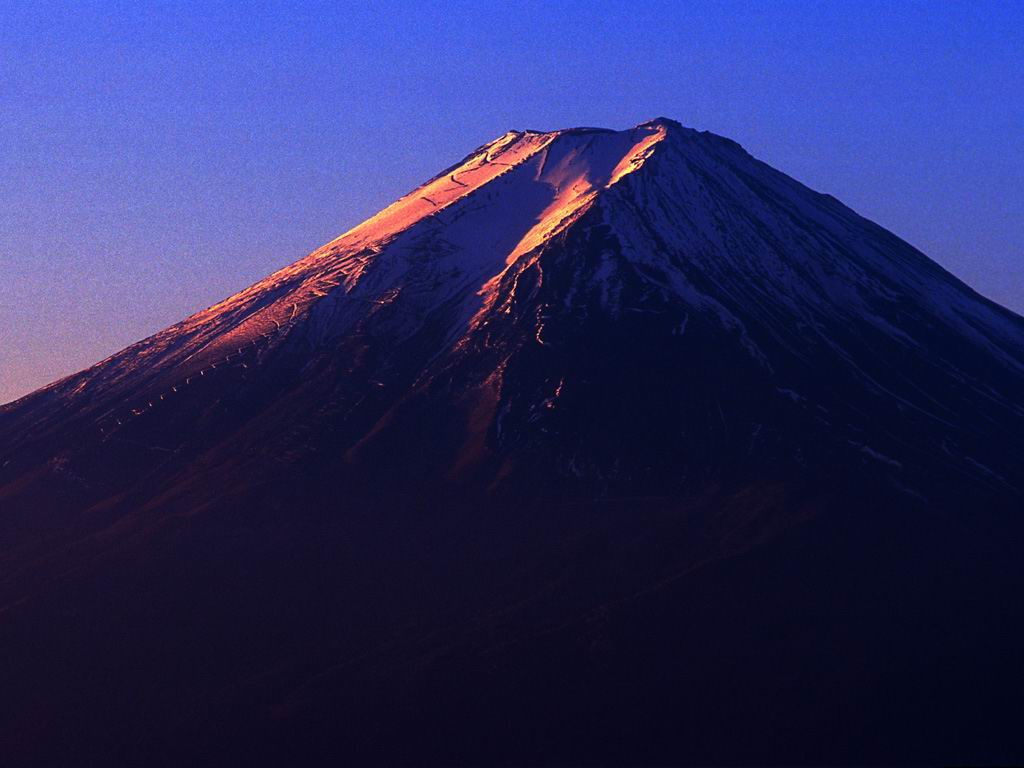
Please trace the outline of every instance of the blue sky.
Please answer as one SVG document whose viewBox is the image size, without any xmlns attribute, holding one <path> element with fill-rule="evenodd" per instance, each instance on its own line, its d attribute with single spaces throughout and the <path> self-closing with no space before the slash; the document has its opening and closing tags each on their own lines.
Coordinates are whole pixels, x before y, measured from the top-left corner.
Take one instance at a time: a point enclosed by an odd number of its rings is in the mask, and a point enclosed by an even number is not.
<svg viewBox="0 0 1024 768">
<path fill-rule="evenodd" d="M 731 137 L 757 156 L 820 191 L 827 191 L 917 246 L 984 294 L 1021 312 L 1024 305 L 1024 2 L 478 2 L 270 3 L 0 2 L 0 403 L 80 368 L 233 292 L 332 238 L 478 145 L 511 128 L 626 127 L 660 114 Z"/>
</svg>

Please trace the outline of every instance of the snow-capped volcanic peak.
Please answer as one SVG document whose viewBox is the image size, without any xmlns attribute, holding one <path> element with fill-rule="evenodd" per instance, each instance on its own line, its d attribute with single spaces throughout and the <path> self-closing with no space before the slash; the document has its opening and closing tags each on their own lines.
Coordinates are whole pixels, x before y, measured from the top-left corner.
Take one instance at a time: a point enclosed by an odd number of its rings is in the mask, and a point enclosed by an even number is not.
<svg viewBox="0 0 1024 768">
<path fill-rule="evenodd" d="M 888 318 L 907 295 L 943 314 L 943 320 L 1006 355 L 1005 345 L 1017 343 L 1002 311 L 979 306 L 973 293 L 903 243 L 876 228 L 833 199 L 813 192 L 751 157 L 734 142 L 660 118 L 623 131 L 584 128 L 550 132 L 510 131 L 296 264 L 272 277 L 261 286 L 274 289 L 275 303 L 265 314 L 283 324 L 323 303 L 316 315 L 330 317 L 331 327 L 317 325 L 323 333 L 344 333 L 351 327 L 335 303 L 349 300 L 349 309 L 394 300 L 399 292 L 428 292 L 427 305 L 456 304 L 449 336 L 466 332 L 479 323 L 482 314 L 509 298 L 498 290 L 503 280 L 530 268 L 546 244 L 593 210 L 587 228 L 599 223 L 610 228 L 614 243 L 598 269 L 581 271 L 579 280 L 600 283 L 605 302 L 620 294 L 623 261 L 634 276 L 702 312 L 714 313 L 727 327 L 743 327 L 742 315 L 754 313 L 769 322 L 777 305 L 813 327 L 818 313 L 865 318 L 880 330 L 897 335 L 904 333 Z M 981 311 L 994 332 L 980 332 L 962 316 Z M 280 282 L 287 281 L 290 289 L 278 295 Z"/>
<path fill-rule="evenodd" d="M 307 311 L 315 315 L 318 332 L 340 335 L 349 329 L 354 309 L 371 304 L 390 304 L 402 290 L 412 294 L 425 287 L 430 291 L 424 301 L 438 306 L 455 300 L 460 308 L 453 315 L 452 333 L 468 330 L 471 318 L 494 301 L 494 288 L 508 269 L 578 219 L 601 194 L 641 166 L 674 125 L 674 130 L 686 130 L 667 121 L 653 121 L 629 130 L 575 129 L 554 132 L 512 131 L 479 148 L 460 163 L 432 179 L 298 263 L 274 275 L 255 288 L 276 291 L 285 282 L 290 288 L 264 311 L 278 323 L 288 323 Z M 231 300 L 216 310 L 221 311 L 231 306 Z"/>
<path fill-rule="evenodd" d="M 424 184 L 328 245 L 350 248 L 382 243 L 426 218 L 463 201 L 500 177 L 512 174 L 503 190 L 503 201 L 511 205 L 523 201 L 534 213 L 536 201 L 547 192 L 550 199 L 529 234 L 537 235 L 556 218 L 561 218 L 581 204 L 581 199 L 614 182 L 637 165 L 648 148 L 665 136 L 667 123 L 651 122 L 628 131 L 616 132 L 597 129 L 579 129 L 551 132 L 511 131 L 478 149 L 459 164 Z M 528 240 L 525 236 L 517 251 L 528 249 Z"/>
<path fill-rule="evenodd" d="M 665 123 L 648 123 L 628 131 L 617 132 L 595 129 L 578 129 L 544 133 L 529 131 L 508 133 L 477 150 L 459 164 L 420 187 L 323 248 L 314 258 L 346 262 L 340 269 L 348 289 L 358 283 L 371 264 L 380 269 L 389 260 L 378 253 L 389 246 L 401 248 L 427 237 L 446 245 L 435 255 L 444 257 L 445 267 L 475 278 L 483 274 L 493 278 L 523 255 L 533 250 L 573 220 L 604 190 L 641 165 L 655 144 L 665 138 L 667 128 Z M 349 266 L 350 254 L 370 250 L 372 255 Z M 396 268 L 409 267 L 404 260 Z"/>
<path fill-rule="evenodd" d="M 54 401 L 73 403 L 101 418 L 105 439 L 214 375 L 255 381 L 272 367 L 276 382 L 318 371 L 350 422 L 352 449 L 378 433 L 400 399 L 440 381 L 460 391 L 486 392 L 459 462 L 493 449 L 545 440 L 556 428 L 546 422 L 591 387 L 631 356 L 647 354 L 632 365 L 657 367 L 664 385 L 694 365 L 700 377 L 676 381 L 678 392 L 700 383 L 687 405 L 711 435 L 719 431 L 752 452 L 771 430 L 757 414 L 738 415 L 750 401 L 829 431 L 829 441 L 902 465 L 895 448 L 863 435 L 876 397 L 897 411 L 871 417 L 877 424 L 911 413 L 930 429 L 946 429 L 956 417 L 946 402 L 951 391 L 970 392 L 978 409 L 969 417 L 1002 427 L 1023 413 L 1016 401 L 1024 372 L 1024 332 L 1020 318 L 980 297 L 916 250 L 827 195 L 819 194 L 753 158 L 733 141 L 661 118 L 621 131 L 592 128 L 507 132 L 320 249 L 236 295 L 47 389 Z M 597 458 L 565 447 L 551 464 L 580 477 L 621 472 L 622 457 Z M 979 453 L 951 439 L 937 443 L 976 473 Z M 730 411 L 717 390 L 739 381 L 758 390 L 738 398 Z M 608 355 L 601 377 L 588 369 Z M 687 429 L 664 440 L 694 439 Z M 1007 473 L 981 461 L 995 478 Z M 632 389 L 653 386 L 647 377 Z"/>
</svg>

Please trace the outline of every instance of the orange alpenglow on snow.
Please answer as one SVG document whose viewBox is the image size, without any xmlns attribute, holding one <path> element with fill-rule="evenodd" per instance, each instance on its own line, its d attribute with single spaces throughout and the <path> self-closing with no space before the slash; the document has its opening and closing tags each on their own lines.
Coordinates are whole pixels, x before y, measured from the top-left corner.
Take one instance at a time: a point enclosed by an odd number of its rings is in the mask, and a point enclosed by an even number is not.
<svg viewBox="0 0 1024 768">
<path fill-rule="evenodd" d="M 462 303 L 461 320 L 452 330 L 453 345 L 497 299 L 494 289 L 509 271 L 527 269 L 543 245 L 586 211 L 601 194 L 640 167 L 670 131 L 691 132 L 671 120 L 657 119 L 624 131 L 582 128 L 549 132 L 509 131 L 311 254 L 235 295 L 130 348 L 124 365 L 107 366 L 100 377 L 111 383 L 144 360 L 175 368 L 184 382 L 273 341 L 312 313 L 331 313 L 336 333 L 344 324 L 338 299 L 344 297 L 353 304 L 386 306 L 408 287 L 409 272 L 445 283 L 445 290 Z M 414 246 L 433 241 L 437 247 L 430 265 L 412 264 Z M 444 228 L 443 242 L 437 235 Z"/>
</svg>

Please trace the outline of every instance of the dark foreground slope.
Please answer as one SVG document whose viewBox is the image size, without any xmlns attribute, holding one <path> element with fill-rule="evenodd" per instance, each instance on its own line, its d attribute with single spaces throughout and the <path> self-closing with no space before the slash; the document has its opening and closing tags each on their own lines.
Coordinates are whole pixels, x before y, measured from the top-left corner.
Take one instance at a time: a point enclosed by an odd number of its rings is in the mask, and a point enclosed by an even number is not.
<svg viewBox="0 0 1024 768">
<path fill-rule="evenodd" d="M 357 764 L 1012 762 L 1024 759 L 1021 588 L 1024 584 L 1024 321 L 978 296 L 905 243 L 842 206 L 758 162 L 732 142 L 660 119 L 628 131 L 512 132 L 488 144 L 364 224 L 265 281 L 82 372 L 0 410 L 0 744 L 13 763 L 275 763 L 336 757 Z"/>
</svg>

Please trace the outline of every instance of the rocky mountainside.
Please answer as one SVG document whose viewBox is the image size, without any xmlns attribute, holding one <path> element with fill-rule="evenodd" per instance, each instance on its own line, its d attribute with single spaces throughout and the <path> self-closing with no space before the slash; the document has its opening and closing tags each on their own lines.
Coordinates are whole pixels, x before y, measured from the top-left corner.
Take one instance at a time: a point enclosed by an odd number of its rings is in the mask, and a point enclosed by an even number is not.
<svg viewBox="0 0 1024 768">
<path fill-rule="evenodd" d="M 10 651 L 0 663 L 0 745 L 25 758 L 281 760 L 293 755 L 416 763 L 1005 761 L 1024 757 L 1024 742 L 1010 724 L 1024 714 L 1019 653 L 1024 493 L 1024 320 L 979 295 L 889 232 L 755 159 L 728 139 L 659 119 L 625 130 L 512 131 L 483 146 L 354 229 L 259 283 L 85 370 L 0 409 L 0 645 Z"/>
</svg>

